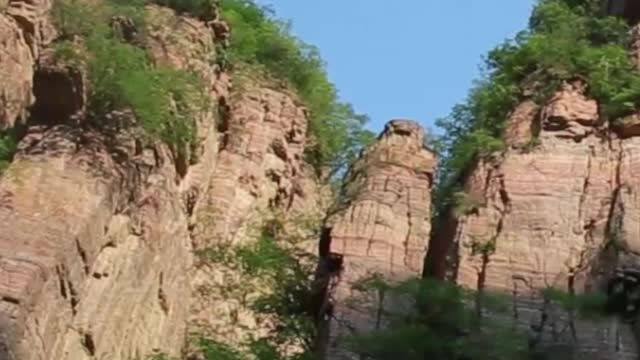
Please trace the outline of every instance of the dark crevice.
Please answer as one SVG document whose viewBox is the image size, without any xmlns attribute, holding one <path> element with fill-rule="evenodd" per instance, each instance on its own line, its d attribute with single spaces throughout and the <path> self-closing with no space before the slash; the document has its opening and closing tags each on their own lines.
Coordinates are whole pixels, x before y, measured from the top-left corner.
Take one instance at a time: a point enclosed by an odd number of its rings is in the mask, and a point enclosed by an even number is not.
<svg viewBox="0 0 640 360">
<path fill-rule="evenodd" d="M 86 252 L 83 248 L 80 243 L 80 241 L 77 237 L 75 240 L 76 248 L 81 259 L 83 263 L 83 268 L 85 275 L 89 275 L 90 272 L 88 260 Z"/>
<path fill-rule="evenodd" d="M 16 305 L 20 305 L 20 300 L 14 297 L 10 296 L 2 296 L 0 299 L 1 301 L 10 303 Z"/>
<path fill-rule="evenodd" d="M 34 79 L 33 90 L 36 100 L 31 110 L 31 115 L 29 123 L 34 125 L 41 124 L 50 126 L 58 124 L 77 124 L 82 110 L 85 106 L 84 87 L 84 82 L 81 73 L 72 67 L 57 68 L 53 67 L 38 67 L 34 75 Z"/>
<path fill-rule="evenodd" d="M 220 97 L 218 101 L 217 128 L 218 133 L 222 135 L 219 142 L 219 151 L 226 149 L 228 145 L 230 138 L 229 129 L 230 131 L 230 125 L 231 109 L 225 97 Z"/>
<path fill-rule="evenodd" d="M 160 272 L 159 276 L 158 295 L 157 293 L 158 302 L 162 310 L 165 314 L 169 314 L 169 305 L 168 300 L 163 288 L 164 276 L 163 272 Z"/>
<path fill-rule="evenodd" d="M 74 287 L 72 282 L 71 281 L 67 281 L 70 297 L 69 296 L 72 313 L 75 316 L 77 313 L 77 307 L 79 303 L 78 293 L 77 292 Z"/>
<path fill-rule="evenodd" d="M 569 322 L 569 326 L 571 333 L 572 338 L 575 343 L 578 339 L 577 334 L 575 323 L 575 309 L 569 309 L 568 312 Z M 572 270 L 567 280 L 567 286 L 568 292 L 570 297 L 576 297 L 575 284 L 575 277 L 576 273 Z"/>
<path fill-rule="evenodd" d="M 84 348 L 90 356 L 95 356 L 96 352 L 96 345 L 92 335 L 89 333 L 84 333 L 81 342 Z"/>
<path fill-rule="evenodd" d="M 64 277 L 63 272 L 64 269 L 62 265 L 59 266 L 55 266 L 57 267 L 55 269 L 58 276 L 60 290 L 61 296 L 66 300 L 68 296 Z"/>
</svg>

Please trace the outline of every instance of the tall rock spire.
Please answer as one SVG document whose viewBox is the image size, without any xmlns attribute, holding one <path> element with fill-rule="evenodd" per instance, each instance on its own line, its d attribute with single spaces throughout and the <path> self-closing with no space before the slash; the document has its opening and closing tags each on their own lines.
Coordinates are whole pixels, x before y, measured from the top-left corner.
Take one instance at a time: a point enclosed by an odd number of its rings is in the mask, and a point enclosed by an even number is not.
<svg viewBox="0 0 640 360">
<path fill-rule="evenodd" d="M 348 175 L 344 204 L 327 222 L 320 246 L 320 256 L 319 279 L 324 279 L 323 286 L 325 290 L 324 323 L 324 348 L 326 359 L 352 359 L 357 357 L 346 348 L 344 339 L 350 335 L 375 329 L 381 323 L 377 315 L 386 304 L 358 293 L 353 286 L 360 280 L 376 273 L 390 280 L 401 280 L 421 274 L 430 228 L 430 206 L 433 169 L 435 165 L 435 155 L 424 146 L 425 132 L 416 122 L 405 120 L 394 120 L 388 123 L 376 142 L 354 163 Z"/>
</svg>

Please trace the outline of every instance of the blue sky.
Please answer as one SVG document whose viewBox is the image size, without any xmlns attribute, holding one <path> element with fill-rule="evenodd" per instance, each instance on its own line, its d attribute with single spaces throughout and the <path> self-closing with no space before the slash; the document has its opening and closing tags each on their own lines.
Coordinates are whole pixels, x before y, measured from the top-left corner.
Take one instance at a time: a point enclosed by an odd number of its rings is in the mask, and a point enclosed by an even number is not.
<svg viewBox="0 0 640 360">
<path fill-rule="evenodd" d="M 291 20 L 293 33 L 306 42 L 317 46 L 326 62 L 329 75 L 338 88 L 343 99 L 353 104 L 357 111 L 368 114 L 372 120 L 368 127 L 378 133 L 386 121 L 395 118 L 408 118 L 417 120 L 431 128 L 435 119 L 446 115 L 454 104 L 463 100 L 473 80 L 478 77 L 482 57 L 492 48 L 525 27 L 534 0 L 259 0 L 258 3 L 271 6 L 280 18 Z"/>
</svg>

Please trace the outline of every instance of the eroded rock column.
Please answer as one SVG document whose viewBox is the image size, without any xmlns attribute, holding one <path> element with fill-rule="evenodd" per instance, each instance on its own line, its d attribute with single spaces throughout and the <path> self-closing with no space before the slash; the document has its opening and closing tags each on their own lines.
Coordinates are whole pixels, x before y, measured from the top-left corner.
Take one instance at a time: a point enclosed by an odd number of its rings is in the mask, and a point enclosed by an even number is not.
<svg viewBox="0 0 640 360">
<path fill-rule="evenodd" d="M 354 359 L 359 357 L 347 348 L 345 339 L 351 335 L 374 330 L 381 326 L 380 311 L 387 304 L 379 304 L 376 298 L 358 292 L 354 287 L 366 277 L 378 274 L 390 280 L 401 280 L 420 275 L 430 229 L 430 195 L 435 157 L 424 145 L 424 131 L 416 122 L 395 119 L 388 124 L 376 143 L 363 153 L 350 170 L 346 188 L 344 206 L 329 218 L 324 230 L 320 246 L 321 261 L 318 270 L 318 278 L 327 295 L 320 311 L 327 324 L 323 347 L 326 359 Z"/>
</svg>

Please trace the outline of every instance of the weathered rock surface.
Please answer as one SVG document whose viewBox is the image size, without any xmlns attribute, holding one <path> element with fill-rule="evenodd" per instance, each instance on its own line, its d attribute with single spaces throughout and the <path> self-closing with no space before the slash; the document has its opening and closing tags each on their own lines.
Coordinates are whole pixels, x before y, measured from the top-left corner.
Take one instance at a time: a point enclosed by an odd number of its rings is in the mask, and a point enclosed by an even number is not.
<svg viewBox="0 0 640 360">
<path fill-rule="evenodd" d="M 532 100 L 527 100 L 518 105 L 511 115 L 505 131 L 505 141 L 509 146 L 516 147 L 522 147 L 527 145 L 533 140 L 536 127 L 540 125 L 536 123 L 537 117 L 539 110 L 539 106 Z"/>
<path fill-rule="evenodd" d="M 374 330 L 379 324 L 376 308 L 386 306 L 369 297 L 365 299 L 352 287 L 366 277 L 377 273 L 391 280 L 401 280 L 421 274 L 427 239 L 430 231 L 430 194 L 435 156 L 424 147 L 424 133 L 418 124 L 411 121 L 396 120 L 389 122 L 378 141 L 363 153 L 350 170 L 344 207 L 328 220 L 320 246 L 321 261 L 318 270 L 318 283 L 325 288 L 328 305 L 324 310 L 333 313 L 328 325 L 328 339 L 324 345 L 327 359 L 350 359 L 358 357 L 350 353 L 340 339 L 355 332 Z"/>
<path fill-rule="evenodd" d="M 308 117 L 305 110 L 289 93 L 258 85 L 252 85 L 237 93 L 233 93 L 227 100 L 226 117 L 222 119 L 219 127 L 222 131 L 216 167 L 207 192 L 199 211 L 193 234 L 194 246 L 199 251 L 225 244 L 239 245 L 255 241 L 259 238 L 264 224 L 275 217 L 285 225 L 288 232 L 305 248 L 309 247 L 304 240 L 310 223 L 318 223 L 324 212 L 323 190 L 319 185 L 313 171 L 303 160 Z M 201 261 L 192 276 L 196 297 L 191 310 L 191 325 L 194 330 L 219 340 L 234 344 L 246 342 L 252 335 L 263 335 L 272 329 L 267 318 L 257 315 L 246 306 L 246 299 L 265 292 L 264 285 L 245 277 L 236 269 L 228 268 L 221 264 Z"/>
<path fill-rule="evenodd" d="M 9 0 L 4 4 L 0 4 L 0 79 L 4 79 L 0 83 L 0 130 L 12 127 L 17 122 L 24 122 L 27 117 L 27 109 L 34 101 L 32 90 L 35 65 L 41 48 L 52 40 L 55 32 L 48 20 L 47 13 L 51 5 L 50 0 Z"/>
<path fill-rule="evenodd" d="M 638 185 L 635 170 L 636 138 L 621 141 L 613 139 L 607 129 L 600 125 L 596 103 L 584 96 L 582 87 L 577 83 L 565 85 L 541 111 L 539 144 L 525 152 L 509 151 L 493 159 L 480 162 L 466 179 L 465 190 L 467 194 L 482 199 L 477 206 L 454 218 L 455 228 L 445 228 L 432 241 L 437 243 L 450 241 L 455 246 L 452 250 L 458 265 L 454 278 L 460 284 L 471 289 L 491 289 L 513 294 L 514 317 L 524 330 L 529 331 L 533 343 L 542 346 L 563 346 L 572 351 L 562 356 L 578 356 L 583 359 L 636 359 L 637 351 L 630 327 L 614 319 L 598 322 L 588 322 L 543 301 L 542 290 L 550 287 L 577 293 L 602 290 L 610 273 L 620 262 L 610 256 L 613 222 L 612 216 L 617 197 L 620 209 L 635 206 L 634 194 Z M 638 224 L 632 211 L 622 211 L 629 216 L 621 223 L 630 234 L 637 233 Z"/>
<path fill-rule="evenodd" d="M 196 236 L 196 248 L 202 248 L 215 243 L 241 241 L 243 237 L 244 226 L 260 217 L 259 211 L 269 208 L 288 208 L 293 200 L 298 187 L 295 183 L 302 173 L 304 145 L 306 136 L 307 120 L 305 109 L 294 101 L 292 96 L 280 91 L 260 86 L 245 89 L 240 93 L 230 98 L 226 118 L 222 119 L 221 149 L 218 155 L 217 164 L 209 189 L 206 208 L 207 218 L 207 231 Z"/>
<path fill-rule="evenodd" d="M 118 359 L 127 360 L 144 357 L 158 351 L 177 356 L 184 343 L 191 296 L 190 275 L 192 268 L 192 251 L 190 225 L 202 194 L 208 187 L 218 150 L 214 107 L 196 120 L 199 141 L 188 159 L 175 158 L 165 146 L 158 144 L 145 147 L 128 130 L 115 132 L 109 129 L 69 126 L 68 116 L 81 116 L 85 102 L 85 79 L 79 70 L 53 62 L 46 49 L 40 52 L 35 85 L 25 81 L 24 86 L 37 95 L 32 121 L 15 160 L 0 180 L 0 304 L 0 359 Z M 163 52 L 151 51 L 155 60 L 199 73 L 207 84 L 213 102 L 225 94 L 229 81 L 210 64 L 212 31 L 203 24 L 191 19 L 177 18 L 171 11 L 150 7 L 150 13 L 168 21 L 161 24 L 172 29 L 156 28 L 149 46 L 161 48 Z M 65 101 L 39 97 L 52 94 L 63 95 Z M 39 29 L 32 38 L 35 44 L 43 40 Z M 119 122 L 121 115 L 114 114 L 105 123 Z M 38 5 L 37 1 L 22 8 L 22 14 Z M 18 14 L 16 5 L 11 1 L 12 14 Z M 30 104 L 20 103 L 21 112 Z"/>
<path fill-rule="evenodd" d="M 5 327 L 2 334 L 8 334 L 5 353 L 0 355 L 4 359 L 87 359 L 100 358 L 127 359 L 159 349 L 175 354 L 183 338 L 177 334 L 186 317 L 187 305 L 180 299 L 190 293 L 186 276 L 190 264 L 189 241 L 186 218 L 175 183 L 175 173 L 166 155 L 136 148 L 136 142 L 122 143 L 119 151 L 126 151 L 127 163 L 116 162 L 102 135 L 90 131 L 59 126 L 48 130 L 33 129 L 21 144 L 23 149 L 0 182 L 2 201 L 0 208 L 0 256 L 2 264 L 0 272 L 0 316 Z"/>
</svg>

